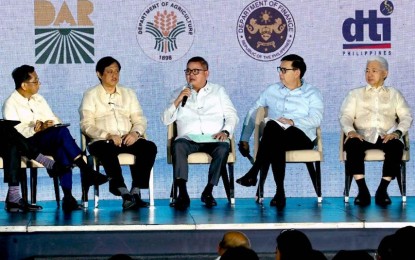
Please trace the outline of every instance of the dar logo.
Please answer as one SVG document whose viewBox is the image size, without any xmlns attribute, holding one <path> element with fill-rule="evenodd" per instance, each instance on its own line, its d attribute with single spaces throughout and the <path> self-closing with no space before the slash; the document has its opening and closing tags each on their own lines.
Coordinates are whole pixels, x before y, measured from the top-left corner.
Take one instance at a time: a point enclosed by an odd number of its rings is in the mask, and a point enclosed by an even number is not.
<svg viewBox="0 0 415 260">
<path fill-rule="evenodd" d="M 142 11 L 138 21 L 137 30 L 136 34 L 138 43 L 141 48 L 147 56 L 156 61 L 164 62 L 168 62 L 176 60 L 184 56 L 193 44 L 194 34 L 194 28 L 193 21 L 189 13 L 184 7 L 173 1 L 160 1 L 149 5 Z"/>
<path fill-rule="evenodd" d="M 61 6 L 54 6 L 50 1 L 42 0 L 34 0 L 35 36 L 35 48 L 36 64 L 43 64 L 47 63 L 52 64 L 92 63 L 94 55 L 94 31 L 93 24 L 89 17 L 93 10 L 93 5 L 89 0 L 78 1 L 75 16 L 71 11 L 65 0 Z"/>
<path fill-rule="evenodd" d="M 272 61 L 277 59 L 284 55 L 289 50 L 293 43 L 295 35 L 295 24 L 294 19 L 288 8 L 278 1 L 272 1 L 256 0 L 247 5 L 238 18 L 237 27 L 237 37 L 240 45 L 247 55 L 254 59 L 262 61 Z"/>
</svg>

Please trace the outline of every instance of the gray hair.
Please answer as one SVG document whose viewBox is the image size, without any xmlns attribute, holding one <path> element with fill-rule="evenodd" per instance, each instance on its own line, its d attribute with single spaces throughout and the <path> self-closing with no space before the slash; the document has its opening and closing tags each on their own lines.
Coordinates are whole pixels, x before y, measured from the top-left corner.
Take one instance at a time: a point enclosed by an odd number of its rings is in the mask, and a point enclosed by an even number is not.
<svg viewBox="0 0 415 260">
<path fill-rule="evenodd" d="M 386 59 L 380 56 L 376 56 L 368 58 L 367 63 L 371 62 L 376 61 L 380 63 L 381 67 L 387 71 L 388 71 L 388 63 Z"/>
</svg>

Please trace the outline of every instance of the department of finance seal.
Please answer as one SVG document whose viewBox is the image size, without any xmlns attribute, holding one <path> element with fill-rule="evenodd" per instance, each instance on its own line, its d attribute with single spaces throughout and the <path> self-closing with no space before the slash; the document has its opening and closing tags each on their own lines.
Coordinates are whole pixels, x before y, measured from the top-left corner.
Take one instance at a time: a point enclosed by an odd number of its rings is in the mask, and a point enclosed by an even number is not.
<svg viewBox="0 0 415 260">
<path fill-rule="evenodd" d="M 252 2 L 244 8 L 238 19 L 237 26 L 237 37 L 241 47 L 247 55 L 254 59 L 261 61 L 272 61 L 277 59 L 284 55 L 290 48 L 294 42 L 295 34 L 295 24 L 294 19 L 288 8 L 278 1 L 262 0 L 258 0 Z"/>
<path fill-rule="evenodd" d="M 188 11 L 184 7 L 173 1 L 157 1 L 147 6 L 140 14 L 136 31 L 136 35 L 138 43 L 141 48 L 146 55 L 155 61 L 166 62 L 174 61 L 184 56 L 193 44 L 194 36 L 195 31 L 193 21 Z"/>
</svg>

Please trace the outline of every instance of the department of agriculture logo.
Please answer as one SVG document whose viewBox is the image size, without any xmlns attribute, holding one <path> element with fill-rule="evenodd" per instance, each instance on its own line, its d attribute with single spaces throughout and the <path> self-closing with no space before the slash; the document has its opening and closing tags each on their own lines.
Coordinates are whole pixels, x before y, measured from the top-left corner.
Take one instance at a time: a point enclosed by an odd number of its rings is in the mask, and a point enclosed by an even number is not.
<svg viewBox="0 0 415 260">
<path fill-rule="evenodd" d="M 240 45 L 247 55 L 254 59 L 262 61 L 272 61 L 277 59 L 284 55 L 289 50 L 293 43 L 295 35 L 295 24 L 294 19 L 288 8 L 278 1 L 259 0 L 252 2 L 244 8 L 238 19 L 237 26 L 237 36 Z"/>
<path fill-rule="evenodd" d="M 148 5 L 141 13 L 138 21 L 137 30 L 137 36 L 138 44 L 146 55 L 155 61 L 168 62 L 176 60 L 184 56 L 193 44 L 194 34 L 195 31 L 193 21 L 189 13 L 184 7 L 173 1 L 161 1 Z"/>
<path fill-rule="evenodd" d="M 35 31 L 35 50 L 36 64 L 43 64 L 47 63 L 52 64 L 92 63 L 94 55 L 94 31 L 93 24 L 89 17 L 93 10 L 93 5 L 89 0 L 80 1 L 76 1 L 76 10 L 71 10 L 65 0 L 61 6 L 55 5 L 48 1 L 34 0 Z"/>
</svg>

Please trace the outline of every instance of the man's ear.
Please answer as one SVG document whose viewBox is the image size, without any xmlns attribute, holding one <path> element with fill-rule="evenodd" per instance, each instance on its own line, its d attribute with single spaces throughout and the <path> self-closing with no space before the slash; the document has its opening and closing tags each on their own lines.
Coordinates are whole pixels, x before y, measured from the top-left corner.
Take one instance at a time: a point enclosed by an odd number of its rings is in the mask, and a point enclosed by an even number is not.
<svg viewBox="0 0 415 260">
<path fill-rule="evenodd" d="M 26 85 L 28 84 L 24 82 L 22 82 L 20 86 L 21 89 L 23 90 L 27 90 Z"/>
<path fill-rule="evenodd" d="M 101 79 L 102 76 L 101 75 L 97 70 L 96 74 L 99 79 Z"/>
<path fill-rule="evenodd" d="M 384 75 L 383 79 L 385 80 L 386 79 L 388 75 L 388 71 L 385 70 L 384 73 Z"/>
</svg>

